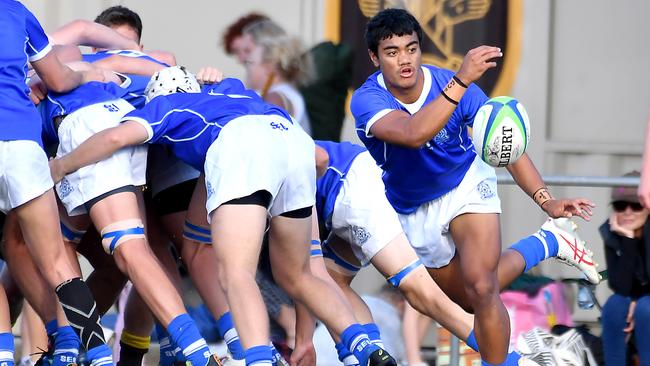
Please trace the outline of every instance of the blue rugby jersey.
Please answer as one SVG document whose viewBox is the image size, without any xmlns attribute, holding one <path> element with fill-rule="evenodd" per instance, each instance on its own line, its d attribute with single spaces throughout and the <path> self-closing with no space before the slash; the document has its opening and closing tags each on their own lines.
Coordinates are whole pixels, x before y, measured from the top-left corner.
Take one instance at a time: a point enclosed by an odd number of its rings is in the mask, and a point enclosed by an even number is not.
<svg viewBox="0 0 650 366">
<path fill-rule="evenodd" d="M 114 83 L 93 82 L 89 82 L 78 87 L 68 92 L 64 93 L 48 92 L 47 98 L 40 103 L 39 108 L 41 113 L 43 128 L 43 139 L 46 144 L 58 143 L 58 137 L 53 125 L 53 121 L 55 117 L 67 115 L 87 106 L 120 98 L 125 94 L 126 90 Z"/>
<path fill-rule="evenodd" d="M 245 89 L 239 80 L 233 79 L 226 79 L 220 83 L 204 89 L 203 93 L 179 93 L 158 96 L 153 99 L 141 109 L 130 112 L 124 117 L 123 121 L 133 120 L 141 124 L 148 132 L 147 143 L 168 145 L 176 156 L 199 171 L 203 171 L 207 151 L 212 143 L 217 139 L 222 128 L 231 121 L 236 118 L 247 115 L 277 115 L 291 121 L 289 114 L 280 108 L 265 102 L 254 92 Z"/>
<path fill-rule="evenodd" d="M 360 154 L 366 151 L 364 147 L 347 142 L 336 143 L 336 142 L 315 140 L 316 145 L 326 150 L 329 156 L 329 160 L 328 167 L 324 175 L 317 180 L 316 206 L 319 217 L 325 223 L 327 230 L 331 229 L 331 217 L 333 213 L 335 201 L 343 184 L 343 182 L 355 158 Z"/>
<path fill-rule="evenodd" d="M 405 104 L 396 99 L 387 89 L 382 75 L 379 71 L 370 76 L 364 84 L 354 92 L 351 102 L 351 109 L 354 116 L 358 135 L 378 164 L 384 171 L 383 178 L 388 199 L 398 213 L 407 214 L 414 212 L 422 204 L 440 197 L 454 188 L 462 181 L 476 155 L 472 142 L 468 136 L 467 127 L 472 125 L 475 114 L 488 99 L 481 89 L 471 84 L 445 126 L 436 136 L 419 148 L 414 149 L 385 142 L 374 137 L 370 132 L 371 125 L 393 110 L 402 110 L 412 115 L 437 97 L 453 76 L 453 72 L 424 64 L 422 68 L 425 77 L 423 90 L 419 99 L 413 104 Z"/>
<path fill-rule="evenodd" d="M 51 49 L 48 38 L 35 16 L 20 2 L 13 0 L 0 0 L 0 54 L 0 140 L 31 140 L 41 144 L 41 121 L 38 113 L 29 97 L 29 89 L 26 84 L 28 67 L 28 61 L 38 61 L 47 55 Z"/>
</svg>

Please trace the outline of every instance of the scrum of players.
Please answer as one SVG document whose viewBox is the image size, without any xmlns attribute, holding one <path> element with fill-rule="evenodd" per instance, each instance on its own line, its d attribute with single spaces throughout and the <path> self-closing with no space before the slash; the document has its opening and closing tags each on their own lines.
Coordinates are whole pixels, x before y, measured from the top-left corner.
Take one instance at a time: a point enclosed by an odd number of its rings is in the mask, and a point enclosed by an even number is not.
<svg viewBox="0 0 650 366">
<path fill-rule="evenodd" d="M 165 51 L 143 51 L 140 45 L 141 23 L 137 14 L 121 6 L 105 10 L 94 22 L 75 21 L 47 36 L 31 12 L 15 0 L 0 0 L 5 11 L 0 16 L 0 97 L 0 208 L 5 215 L 2 250 L 11 278 L 2 280 L 20 289 L 8 297 L 24 296 L 45 324 L 50 346 L 39 362 L 60 366 L 76 364 L 80 348 L 91 366 L 114 364 L 98 320 L 113 304 L 128 278 L 134 286 L 126 310 L 119 365 L 140 365 L 149 347 L 151 329 L 155 326 L 159 333 L 162 366 L 188 362 L 193 365 L 274 365 L 286 363 L 269 341 L 268 317 L 255 278 L 262 240 L 266 233 L 274 279 L 296 303 L 296 340 L 289 364 L 314 366 L 317 358 L 311 340 L 316 319 L 326 325 L 335 342 L 340 361 L 346 365 L 397 365 L 383 347 L 380 333 L 366 304 L 349 286 L 359 269 L 372 264 L 419 312 L 428 315 L 481 354 L 483 365 L 536 364 L 508 348 L 509 318 L 497 294 L 519 275 L 551 257 L 576 266 L 592 283 L 600 281 L 596 266 L 568 217 L 590 218 L 593 203 L 586 199 L 554 199 L 527 154 L 507 168 L 521 187 L 549 217 L 539 230 L 502 252 L 499 231 L 500 206 L 494 170 L 477 158 L 467 131 L 487 95 L 473 83 L 496 64 L 503 53 L 497 47 L 481 46 L 469 51 L 457 73 L 421 63 L 422 30 L 414 17 L 404 10 L 386 9 L 369 20 L 365 35 L 371 60 L 379 69 L 354 93 L 350 107 L 363 145 L 312 140 L 286 109 L 209 66 L 194 74 L 176 64 L 175 56 Z M 174 245 L 201 297 L 217 321 L 218 330 L 228 346 L 227 355 L 212 355 L 179 296 L 179 274 L 167 246 Z M 12 321 L 18 314 L 9 311 L 4 290 L 0 300 L 0 363 L 13 365 Z M 76 253 L 86 256 L 95 269 L 87 281 L 82 280 Z M 319 223 L 328 231 L 327 239 L 320 243 Z M 77 45 L 93 46 L 92 53 L 81 54 Z M 446 139 L 435 139 L 444 128 Z"/>
</svg>

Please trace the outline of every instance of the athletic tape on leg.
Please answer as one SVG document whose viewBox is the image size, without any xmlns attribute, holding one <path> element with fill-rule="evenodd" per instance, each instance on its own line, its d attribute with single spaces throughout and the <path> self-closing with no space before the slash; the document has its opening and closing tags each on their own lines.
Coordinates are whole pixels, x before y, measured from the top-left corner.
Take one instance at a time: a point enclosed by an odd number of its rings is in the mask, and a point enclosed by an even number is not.
<svg viewBox="0 0 650 366">
<path fill-rule="evenodd" d="M 322 253 L 323 257 L 329 259 L 335 263 L 338 268 L 331 268 L 337 272 L 352 276 L 357 274 L 361 268 L 360 266 L 353 265 L 342 258 L 331 248 L 327 245 L 326 241 L 322 246 Z"/>
<path fill-rule="evenodd" d="M 201 227 L 193 224 L 186 220 L 184 224 L 183 232 L 182 234 L 184 238 L 201 243 L 206 244 L 212 244 L 211 233 L 210 229 Z"/>
<path fill-rule="evenodd" d="M 144 226 L 140 219 L 132 219 L 116 222 L 107 226 L 101 230 L 102 242 L 103 248 L 107 253 L 112 255 L 119 245 L 127 241 L 135 239 L 145 239 Z"/>
<path fill-rule="evenodd" d="M 60 222 L 60 225 L 63 237 L 65 240 L 74 244 L 79 244 L 83 236 L 86 232 L 85 230 L 81 231 L 79 230 L 75 230 L 67 226 L 64 222 Z"/>
<path fill-rule="evenodd" d="M 399 287 L 400 284 L 403 279 L 416 268 L 422 265 L 421 259 L 417 259 L 399 271 L 399 272 L 392 276 L 387 279 L 387 280 L 390 284 L 396 288 Z"/>
<path fill-rule="evenodd" d="M 310 255 L 312 257 L 322 257 L 323 253 L 320 241 L 318 240 L 311 240 L 311 244 Z"/>
</svg>

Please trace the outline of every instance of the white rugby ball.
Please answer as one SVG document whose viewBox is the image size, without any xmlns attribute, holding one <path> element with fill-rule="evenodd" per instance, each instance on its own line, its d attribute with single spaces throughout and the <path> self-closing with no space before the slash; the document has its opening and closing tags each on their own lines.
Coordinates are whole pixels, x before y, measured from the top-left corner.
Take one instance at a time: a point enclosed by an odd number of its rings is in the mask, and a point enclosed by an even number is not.
<svg viewBox="0 0 650 366">
<path fill-rule="evenodd" d="M 506 96 L 502 96 L 489 99 L 477 112 L 473 124 L 472 140 L 477 153 L 483 161 L 494 167 L 504 167 L 517 161 L 524 153 L 530 140 L 530 125 L 527 113 L 523 105 L 514 98 Z"/>
</svg>

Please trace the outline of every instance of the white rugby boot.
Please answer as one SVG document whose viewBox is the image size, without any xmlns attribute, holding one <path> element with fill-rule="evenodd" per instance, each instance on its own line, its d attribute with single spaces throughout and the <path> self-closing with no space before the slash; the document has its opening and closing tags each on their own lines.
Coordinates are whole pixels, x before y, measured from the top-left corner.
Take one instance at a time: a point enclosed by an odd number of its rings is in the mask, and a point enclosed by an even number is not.
<svg viewBox="0 0 650 366">
<path fill-rule="evenodd" d="M 571 220 L 567 218 L 560 218 L 554 219 L 550 218 L 542 225 L 542 229 L 553 233 L 557 240 L 558 244 L 558 250 L 557 259 L 578 269 L 584 274 L 591 283 L 598 284 L 602 278 L 598 272 L 597 268 L 598 264 L 593 260 L 593 252 L 586 247 L 584 242 L 579 236 L 577 230 L 577 225 Z"/>
</svg>

